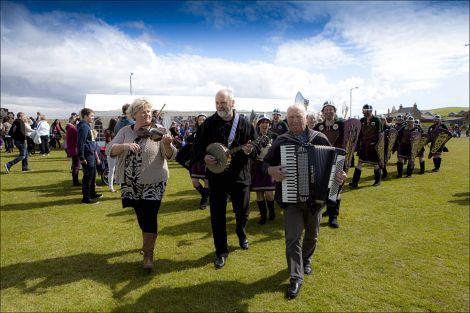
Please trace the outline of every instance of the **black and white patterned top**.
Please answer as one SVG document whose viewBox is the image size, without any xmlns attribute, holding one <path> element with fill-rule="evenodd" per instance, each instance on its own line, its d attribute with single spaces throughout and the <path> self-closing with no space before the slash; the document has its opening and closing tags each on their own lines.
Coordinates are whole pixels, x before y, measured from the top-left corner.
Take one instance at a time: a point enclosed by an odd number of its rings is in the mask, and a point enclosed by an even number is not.
<svg viewBox="0 0 470 313">
<path fill-rule="evenodd" d="M 162 181 L 154 184 L 141 184 L 137 182 L 141 174 L 142 164 L 142 149 L 147 139 L 143 139 L 138 137 L 133 141 L 141 147 L 136 154 L 129 150 L 125 159 L 125 168 L 124 172 L 125 176 L 125 183 L 121 184 L 121 194 L 123 200 L 157 200 L 161 201 L 166 187 L 166 181 Z"/>
</svg>

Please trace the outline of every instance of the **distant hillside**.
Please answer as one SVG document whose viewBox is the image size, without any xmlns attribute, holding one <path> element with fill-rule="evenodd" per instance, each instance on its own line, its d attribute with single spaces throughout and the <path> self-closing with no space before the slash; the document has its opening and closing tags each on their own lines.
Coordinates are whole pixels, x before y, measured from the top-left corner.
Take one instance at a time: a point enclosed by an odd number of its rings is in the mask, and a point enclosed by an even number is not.
<svg viewBox="0 0 470 313">
<path fill-rule="evenodd" d="M 454 112 L 458 112 L 462 110 L 469 110 L 469 108 L 463 107 L 444 107 L 446 108 L 428 109 L 422 109 L 421 112 L 426 112 L 428 111 L 433 113 L 434 114 L 438 114 L 442 116 L 448 116 L 449 113 Z"/>
</svg>

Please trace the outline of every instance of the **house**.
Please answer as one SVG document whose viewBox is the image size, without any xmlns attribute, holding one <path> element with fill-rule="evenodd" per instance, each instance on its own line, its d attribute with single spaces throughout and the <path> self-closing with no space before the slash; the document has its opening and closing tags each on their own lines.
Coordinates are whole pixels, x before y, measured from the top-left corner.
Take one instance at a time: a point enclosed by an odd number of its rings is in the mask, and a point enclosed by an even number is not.
<svg viewBox="0 0 470 313">
<path fill-rule="evenodd" d="M 410 115 L 417 119 L 421 120 L 422 118 L 422 113 L 418 108 L 416 103 L 414 103 L 412 107 L 404 107 L 401 103 L 398 110 L 397 111 L 393 105 L 393 107 L 391 112 L 389 111 L 387 115 L 387 120 L 392 120 L 397 117 L 396 116 L 400 114 L 404 116 L 406 115 Z"/>
</svg>

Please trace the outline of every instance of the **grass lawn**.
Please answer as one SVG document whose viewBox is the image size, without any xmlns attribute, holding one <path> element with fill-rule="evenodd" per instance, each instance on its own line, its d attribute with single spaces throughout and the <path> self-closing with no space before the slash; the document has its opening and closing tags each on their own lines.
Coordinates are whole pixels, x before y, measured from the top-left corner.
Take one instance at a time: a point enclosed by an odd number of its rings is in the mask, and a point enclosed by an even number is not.
<svg viewBox="0 0 470 313">
<path fill-rule="evenodd" d="M 250 249 L 246 251 L 239 249 L 235 232 L 234 217 L 229 204 L 228 221 L 230 253 L 227 265 L 221 270 L 214 270 L 214 252 L 208 210 L 198 210 L 199 197 L 191 185 L 187 172 L 174 162 L 170 162 L 171 175 L 159 217 L 159 236 L 157 240 L 155 270 L 151 275 L 142 272 L 140 253 L 141 237 L 133 211 L 121 207 L 119 193 L 109 193 L 105 187 L 98 188 L 105 194 L 98 205 L 80 205 L 81 189 L 71 187 L 70 164 L 63 151 L 53 151 L 49 157 L 34 156 L 29 160 L 34 172 L 22 174 L 20 164 L 16 165 L 9 174 L 1 173 L 1 277 L 0 312 L 57 312 L 184 311 L 201 312 L 212 311 L 289 312 L 336 311 L 469 312 L 469 140 L 464 138 L 453 138 L 448 144 L 450 152 L 445 153 L 440 173 L 431 173 L 432 161 L 426 160 L 426 175 L 415 174 L 411 179 L 396 179 L 395 158 L 389 166 L 390 177 L 378 187 L 373 187 L 373 169 L 365 166 L 358 190 L 344 189 L 340 219 L 341 229 L 331 229 L 323 223 L 313 263 L 314 275 L 306 277 L 299 299 L 288 301 L 283 298 L 289 277 L 286 267 L 282 215 L 279 209 L 276 220 L 261 226 L 257 224 L 258 212 L 254 199 L 248 229 Z M 4 163 L 12 157 L 4 152 L 1 156 L 2 173 Z"/>
<path fill-rule="evenodd" d="M 438 114 L 445 117 L 446 115 L 447 117 L 449 113 L 454 112 L 459 112 L 463 110 L 466 111 L 468 111 L 468 107 L 444 107 L 446 108 L 428 109 L 424 109 L 420 111 L 429 111 L 435 114 Z"/>
</svg>

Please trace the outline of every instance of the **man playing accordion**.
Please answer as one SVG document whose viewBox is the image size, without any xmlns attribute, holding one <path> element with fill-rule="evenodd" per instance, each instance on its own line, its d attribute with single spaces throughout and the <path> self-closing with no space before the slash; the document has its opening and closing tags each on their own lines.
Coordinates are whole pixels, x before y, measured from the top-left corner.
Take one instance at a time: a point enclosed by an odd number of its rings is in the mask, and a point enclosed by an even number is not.
<svg viewBox="0 0 470 313">
<path fill-rule="evenodd" d="M 287 118 L 289 126 L 289 131 L 277 137 L 268 153 L 265 157 L 263 167 L 265 172 L 272 176 L 276 183 L 276 200 L 284 210 L 284 220 L 287 264 L 290 275 L 290 283 L 286 292 L 286 297 L 293 300 L 298 294 L 303 282 L 304 274 L 309 275 L 312 273 L 311 259 L 315 249 L 318 236 L 321 217 L 321 205 L 314 202 L 307 202 L 287 203 L 283 202 L 281 192 L 281 184 L 288 174 L 287 170 L 281 165 L 281 146 L 286 144 L 330 146 L 328 139 L 325 135 L 316 131 L 307 128 L 305 107 L 301 104 L 294 104 L 287 109 Z M 341 169 L 335 176 L 336 183 L 340 185 L 343 184 L 347 177 L 346 173 Z M 305 227 L 305 232 L 302 244 L 301 243 L 302 232 Z"/>
</svg>

